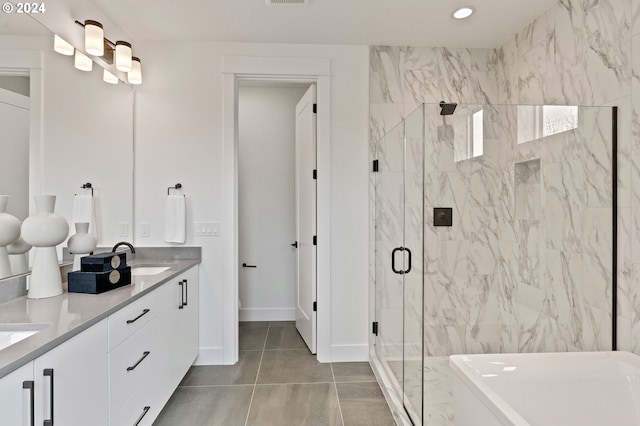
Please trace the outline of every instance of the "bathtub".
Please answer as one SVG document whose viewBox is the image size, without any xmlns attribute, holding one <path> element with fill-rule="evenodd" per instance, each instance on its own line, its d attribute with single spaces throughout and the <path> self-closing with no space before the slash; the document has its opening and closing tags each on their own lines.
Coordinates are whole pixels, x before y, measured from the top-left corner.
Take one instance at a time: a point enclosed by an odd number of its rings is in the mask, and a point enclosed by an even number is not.
<svg viewBox="0 0 640 426">
<path fill-rule="evenodd" d="M 640 357 L 628 352 L 578 352 L 570 353 L 450 355 L 449 363 L 453 371 L 454 408 L 457 426 L 529 425 L 552 426 L 623 426 L 640 425 Z"/>
</svg>

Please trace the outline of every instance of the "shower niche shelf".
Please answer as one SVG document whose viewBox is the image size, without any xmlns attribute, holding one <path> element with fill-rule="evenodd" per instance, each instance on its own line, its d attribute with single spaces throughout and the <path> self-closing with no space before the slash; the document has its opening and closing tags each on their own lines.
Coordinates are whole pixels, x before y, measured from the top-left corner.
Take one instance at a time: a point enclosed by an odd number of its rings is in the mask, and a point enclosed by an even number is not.
<svg viewBox="0 0 640 426">
<path fill-rule="evenodd" d="M 540 159 L 536 159 L 515 163 L 515 206 L 516 218 L 522 220 L 541 220 L 541 193 L 542 189 L 541 184 Z"/>
</svg>

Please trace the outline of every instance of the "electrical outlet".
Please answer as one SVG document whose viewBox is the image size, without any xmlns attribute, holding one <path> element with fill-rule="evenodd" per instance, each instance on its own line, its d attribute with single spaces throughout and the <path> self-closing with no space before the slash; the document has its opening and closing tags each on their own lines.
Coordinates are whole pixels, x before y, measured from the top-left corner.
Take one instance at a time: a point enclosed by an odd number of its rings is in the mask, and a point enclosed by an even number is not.
<svg viewBox="0 0 640 426">
<path fill-rule="evenodd" d="M 129 235 L 129 223 L 127 222 L 121 222 L 119 225 L 119 236 L 122 237 L 128 237 Z"/>
<path fill-rule="evenodd" d="M 147 222 L 141 222 L 140 225 L 140 236 L 143 237 L 149 237 L 150 235 L 149 227 L 149 223 Z"/>
</svg>

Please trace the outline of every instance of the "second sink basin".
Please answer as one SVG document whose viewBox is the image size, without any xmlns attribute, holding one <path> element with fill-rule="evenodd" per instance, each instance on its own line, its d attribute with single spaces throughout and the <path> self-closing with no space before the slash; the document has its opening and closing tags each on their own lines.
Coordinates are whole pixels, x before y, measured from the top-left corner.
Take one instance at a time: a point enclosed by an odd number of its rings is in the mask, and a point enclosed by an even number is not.
<svg viewBox="0 0 640 426">
<path fill-rule="evenodd" d="M 0 350 L 12 345 L 40 331 L 48 326 L 48 324 L 30 323 L 0 323 Z"/>
<path fill-rule="evenodd" d="M 147 275 L 155 275 L 166 271 L 170 269 L 170 266 L 144 266 L 132 266 L 131 271 L 132 276 Z"/>
</svg>

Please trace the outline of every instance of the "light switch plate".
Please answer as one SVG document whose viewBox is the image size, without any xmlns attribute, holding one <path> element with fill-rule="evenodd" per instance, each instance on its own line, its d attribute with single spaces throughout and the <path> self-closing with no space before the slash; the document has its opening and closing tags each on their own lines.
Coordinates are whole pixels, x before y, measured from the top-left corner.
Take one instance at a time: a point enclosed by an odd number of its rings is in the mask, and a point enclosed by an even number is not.
<svg viewBox="0 0 640 426">
<path fill-rule="evenodd" d="M 141 222 L 140 225 L 140 236 L 143 237 L 149 237 L 150 235 L 149 227 L 149 223 L 147 222 Z"/>
<path fill-rule="evenodd" d="M 122 237 L 128 237 L 129 235 L 129 223 L 127 222 L 120 222 L 119 227 L 119 236 Z"/>
<path fill-rule="evenodd" d="M 194 222 L 194 232 L 196 236 L 220 236 L 220 227 L 218 222 Z"/>
</svg>

